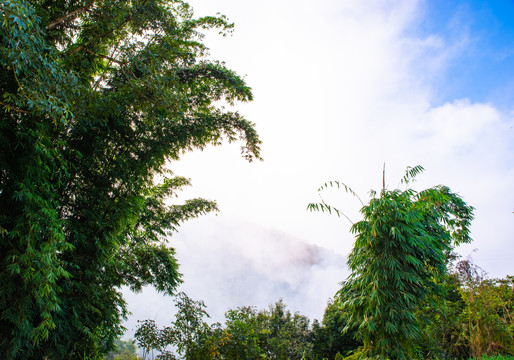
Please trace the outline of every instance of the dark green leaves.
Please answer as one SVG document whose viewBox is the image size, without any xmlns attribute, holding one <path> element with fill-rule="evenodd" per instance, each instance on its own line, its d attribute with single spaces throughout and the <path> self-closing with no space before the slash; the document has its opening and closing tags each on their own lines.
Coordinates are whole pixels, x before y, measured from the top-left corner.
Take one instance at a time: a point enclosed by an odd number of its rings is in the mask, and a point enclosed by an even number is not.
<svg viewBox="0 0 514 360">
<path fill-rule="evenodd" d="M 228 310 L 225 315 L 225 327 L 218 323 L 208 326 L 203 319 L 208 316 L 205 310 L 205 304 L 201 301 L 195 301 L 191 299 L 184 293 L 179 293 L 176 302 L 177 312 L 175 321 L 169 326 L 159 329 L 153 320 L 147 320 L 140 322 L 135 336 L 139 344 L 147 353 L 153 349 L 160 351 L 170 358 L 175 358 L 169 347 L 175 346 L 182 359 L 199 360 L 222 359 L 232 360 L 237 359 L 245 360 L 264 359 L 296 360 L 313 358 L 312 332 L 309 326 L 309 319 L 297 313 L 293 314 L 288 310 L 282 301 L 277 302 L 266 310 L 258 311 L 252 307 L 241 307 L 236 309 Z"/>
<path fill-rule="evenodd" d="M 361 210 L 364 219 L 352 225 L 351 231 L 357 235 L 354 247 L 348 258 L 348 266 L 352 272 L 349 278 L 342 283 L 342 287 L 337 296 L 337 300 L 344 311 L 349 314 L 348 329 L 358 325 L 358 332 L 364 341 L 364 346 L 356 357 L 376 357 L 382 359 L 408 359 L 416 356 L 416 342 L 420 334 L 420 325 L 414 315 L 417 309 L 433 296 L 442 294 L 440 283 L 446 274 L 447 255 L 453 247 L 463 242 L 470 242 L 469 231 L 473 208 L 467 205 L 458 195 L 451 192 L 448 187 L 438 186 L 419 193 L 411 189 L 401 190 L 392 190 L 382 189 L 379 197 L 373 197 Z M 423 168 L 419 166 L 408 169 L 402 182 L 410 183 Z"/>
<path fill-rule="evenodd" d="M 214 29 L 226 34 L 233 27 L 223 15 L 196 19 L 188 4 L 181 1 L 147 0 L 72 0 L 68 1 L 2 0 L 0 4 L 0 89 L 0 237 L 0 347 L 5 350 L 7 358 L 74 358 L 104 354 L 122 331 L 121 322 L 127 310 L 119 289 L 125 285 L 136 291 L 149 284 L 170 295 L 181 281 L 176 260 L 167 238 L 185 220 L 217 209 L 214 202 L 196 198 L 178 205 L 168 200 L 190 181 L 166 172 L 167 161 L 179 159 L 184 152 L 227 141 L 242 141 L 244 158 L 259 159 L 260 141 L 252 123 L 237 113 L 217 108 L 219 101 L 230 103 L 252 100 L 251 91 L 242 78 L 219 62 L 208 59 L 201 31 Z"/>
</svg>

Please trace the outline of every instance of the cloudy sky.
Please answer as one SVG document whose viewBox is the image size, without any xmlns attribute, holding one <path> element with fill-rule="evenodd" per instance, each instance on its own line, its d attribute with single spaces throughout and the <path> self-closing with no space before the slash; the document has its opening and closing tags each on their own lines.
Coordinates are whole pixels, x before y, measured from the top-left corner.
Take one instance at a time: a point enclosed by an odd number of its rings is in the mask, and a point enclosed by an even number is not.
<svg viewBox="0 0 514 360">
<path fill-rule="evenodd" d="M 351 223 L 344 219 L 306 211 L 307 203 L 318 200 L 317 188 L 327 180 L 339 180 L 349 185 L 365 200 L 370 189 L 381 189 L 382 167 L 386 163 L 386 183 L 389 188 L 396 188 L 407 166 L 422 165 L 426 170 L 414 185 L 419 190 L 439 184 L 447 185 L 476 208 L 472 231 L 474 242 L 458 249 L 464 257 L 472 254 L 474 261 L 494 278 L 514 274 L 514 45 L 514 2 L 507 0 L 484 1 L 400 0 L 259 0 L 190 0 L 197 16 L 225 13 L 236 26 L 233 36 L 222 38 L 209 33 L 206 39 L 213 58 L 225 61 L 228 67 L 243 75 L 253 90 L 255 99 L 252 103 L 237 105 L 236 109 L 255 124 L 262 140 L 262 162 L 247 163 L 240 156 L 239 144 L 229 144 L 188 154 L 170 166 L 175 173 L 192 179 L 193 186 L 182 193 L 184 198 L 200 196 L 218 201 L 220 213 L 188 222 L 169 241 L 176 249 L 184 279 L 181 289 L 195 299 L 203 299 L 214 321 L 221 321 L 226 309 L 246 305 L 265 307 L 282 297 L 291 310 L 319 319 L 326 305 L 348 273 L 345 260 L 353 245 L 353 238 L 348 231 Z M 133 315 L 126 324 L 129 337 L 138 319 L 155 319 L 162 325 L 171 318 L 173 302 L 149 289 L 139 295 L 126 294 Z M 343 210 L 354 221 L 359 221 L 359 201 L 340 192 L 326 193 L 327 200 Z"/>
</svg>

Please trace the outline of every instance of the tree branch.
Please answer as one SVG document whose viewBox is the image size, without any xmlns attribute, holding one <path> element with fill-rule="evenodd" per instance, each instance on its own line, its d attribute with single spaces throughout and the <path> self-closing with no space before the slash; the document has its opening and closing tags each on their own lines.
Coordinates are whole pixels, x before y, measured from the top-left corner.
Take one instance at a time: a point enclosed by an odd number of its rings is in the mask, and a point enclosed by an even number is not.
<svg viewBox="0 0 514 360">
<path fill-rule="evenodd" d="M 87 11 L 94 5 L 95 1 L 93 0 L 90 4 L 85 6 L 81 8 L 79 8 L 53 21 L 45 27 L 48 31 L 54 28 L 68 20 L 76 18 L 79 15 Z"/>
<path fill-rule="evenodd" d="M 26 114 L 30 113 L 29 112 L 21 109 L 12 105 L 5 103 L 1 101 L 0 100 L 0 105 L 4 106 L 5 109 L 6 107 L 6 111 L 10 110 L 16 112 Z"/>
<path fill-rule="evenodd" d="M 124 63 L 110 56 L 100 54 L 96 53 L 89 49 L 84 46 L 82 46 L 82 49 L 84 49 L 84 51 L 92 55 L 106 59 L 110 61 L 118 64 L 121 65 Z"/>
</svg>

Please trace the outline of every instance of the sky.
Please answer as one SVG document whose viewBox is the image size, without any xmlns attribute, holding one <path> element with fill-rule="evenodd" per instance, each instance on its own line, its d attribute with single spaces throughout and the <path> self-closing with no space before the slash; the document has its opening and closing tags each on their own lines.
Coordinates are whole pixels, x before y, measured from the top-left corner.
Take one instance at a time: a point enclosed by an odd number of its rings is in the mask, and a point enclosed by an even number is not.
<svg viewBox="0 0 514 360">
<path fill-rule="evenodd" d="M 217 201 L 220 212 L 186 222 L 168 241 L 176 250 L 184 281 L 179 290 L 206 303 L 212 321 L 223 321 L 224 311 L 241 306 L 255 306 L 262 309 L 282 298 L 290 310 L 321 320 L 325 307 L 349 273 L 346 262 L 354 240 L 348 219 L 306 211 L 307 203 L 319 201 L 318 187 L 330 179 L 346 183 L 366 202 L 370 189 L 381 189 L 384 163 L 386 187 L 396 189 L 407 166 L 422 165 L 425 169 L 413 187 L 418 190 L 441 184 L 448 186 L 476 209 L 471 231 L 474 242 L 456 249 L 464 258 L 469 256 L 492 277 L 514 276 L 514 45 L 514 1 L 316 0 L 190 0 L 197 16 L 222 13 L 235 23 L 235 33 L 225 38 L 209 32 L 205 39 L 212 58 L 225 61 L 227 66 L 243 76 L 253 90 L 254 102 L 236 105 L 234 109 L 254 123 L 261 138 L 263 161 L 246 162 L 240 155 L 240 144 L 233 143 L 185 154 L 182 159 L 169 165 L 175 174 L 191 178 L 192 186 L 182 192 L 176 202 L 197 196 Z M 141 294 L 125 293 L 132 315 L 125 324 L 131 337 L 138 320 L 155 319 L 161 326 L 171 321 L 174 301 L 146 288 Z M 324 199 L 339 208 L 354 222 L 359 221 L 360 202 L 340 190 L 323 193 Z"/>
</svg>

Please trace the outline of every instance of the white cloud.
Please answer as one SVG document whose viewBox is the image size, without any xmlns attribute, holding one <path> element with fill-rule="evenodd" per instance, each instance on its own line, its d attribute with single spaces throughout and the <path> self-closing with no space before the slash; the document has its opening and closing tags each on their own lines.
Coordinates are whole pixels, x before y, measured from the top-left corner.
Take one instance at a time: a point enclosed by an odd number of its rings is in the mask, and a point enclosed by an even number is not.
<svg viewBox="0 0 514 360">
<path fill-rule="evenodd" d="M 242 306 L 256 306 L 261 309 L 282 298 L 291 310 L 304 312 L 308 309 L 309 316 L 320 318 L 328 300 L 337 291 L 339 282 L 348 274 L 344 257 L 329 250 L 306 243 L 302 240 L 281 232 L 263 228 L 257 225 L 222 216 L 217 217 L 212 215 L 193 221 L 184 227 L 183 231 L 172 238 L 184 277 L 184 282 L 180 289 L 196 300 L 203 299 L 208 306 L 207 310 L 211 317 L 211 322 L 223 322 L 225 310 Z M 129 329 L 126 336 L 132 336 L 138 319 L 154 319 L 161 326 L 169 322 L 174 312 L 172 298 L 160 296 L 151 289 L 145 289 L 144 293 L 138 295 L 128 294 L 130 309 L 134 314 L 125 326 Z"/>
<path fill-rule="evenodd" d="M 495 276 L 511 275 L 514 269 L 510 258 L 514 202 L 514 155 L 512 117 L 489 104 L 473 103 L 465 99 L 448 99 L 439 106 L 438 89 L 450 62 L 462 54 L 469 40 L 468 31 L 456 31 L 448 39 L 436 34 L 418 36 L 412 30 L 423 13 L 422 3 L 407 1 L 271 1 L 191 0 L 198 14 L 226 13 L 237 25 L 234 37 L 221 39 L 208 37 L 213 57 L 226 60 L 229 66 L 247 75 L 247 82 L 254 88 L 255 102 L 238 106 L 239 111 L 256 124 L 263 141 L 264 162 L 248 164 L 240 159 L 237 145 L 209 148 L 205 152 L 188 154 L 172 167 L 177 174 L 192 177 L 193 187 L 184 193 L 184 197 L 201 196 L 217 199 L 222 212 L 218 217 L 197 220 L 185 226 L 171 244 L 176 246 L 186 281 L 184 285 L 194 298 L 204 299 L 218 318 L 226 309 L 248 302 L 262 307 L 282 297 L 295 309 L 310 316 L 320 316 L 326 303 L 346 274 L 342 262 L 351 249 L 352 241 L 347 220 L 305 212 L 307 203 L 317 200 L 316 189 L 324 180 L 342 180 L 355 189 L 365 201 L 367 190 L 381 187 L 382 165 L 386 163 L 389 187 L 396 186 L 406 166 L 422 164 L 426 169 L 417 186 L 426 187 L 442 183 L 449 186 L 477 209 L 473 229 L 474 243 L 462 250 L 465 255 L 474 247 L 479 248 L 475 261 Z M 339 193 L 329 197 L 358 221 L 359 201 Z M 316 246 L 324 247 L 317 262 L 304 267 L 299 259 L 309 259 Z"/>
<path fill-rule="evenodd" d="M 430 109 L 425 120 L 429 127 L 428 131 L 431 133 L 431 138 L 438 140 L 433 144 L 436 151 L 444 153 L 453 149 L 468 147 L 473 151 L 473 147 L 484 142 L 490 143 L 492 139 L 489 138 L 500 135 L 498 132 L 500 124 L 500 114 L 493 106 L 485 104 L 472 104 L 467 100 L 458 100 L 451 103 L 447 103 L 442 106 Z"/>
</svg>

